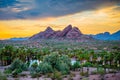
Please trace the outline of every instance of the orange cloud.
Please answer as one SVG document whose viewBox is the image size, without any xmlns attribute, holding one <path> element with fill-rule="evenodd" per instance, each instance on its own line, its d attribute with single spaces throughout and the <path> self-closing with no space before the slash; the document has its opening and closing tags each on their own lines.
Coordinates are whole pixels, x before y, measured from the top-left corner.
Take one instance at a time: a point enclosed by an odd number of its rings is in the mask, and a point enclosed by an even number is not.
<svg viewBox="0 0 120 80">
<path fill-rule="evenodd" d="M 111 6 L 113 7 L 108 7 L 104 8 L 94 11 L 87 11 L 81 12 L 74 14 L 64 16 L 60 17 L 56 17 L 40 18 L 39 20 L 39 18 L 35 20 L 6 20 L 0 21 L 0 39 L 3 38 L 19 37 L 23 37 L 30 36 L 39 32 L 45 30 L 46 27 L 49 26 L 53 26 L 51 27 L 55 30 L 61 30 L 68 25 L 71 24 L 75 26 L 79 27 L 80 30 L 85 34 L 94 34 L 102 32 L 108 31 L 112 33 L 118 30 L 120 30 L 120 13 L 119 15 L 120 11 L 115 9 L 119 6 Z"/>
</svg>

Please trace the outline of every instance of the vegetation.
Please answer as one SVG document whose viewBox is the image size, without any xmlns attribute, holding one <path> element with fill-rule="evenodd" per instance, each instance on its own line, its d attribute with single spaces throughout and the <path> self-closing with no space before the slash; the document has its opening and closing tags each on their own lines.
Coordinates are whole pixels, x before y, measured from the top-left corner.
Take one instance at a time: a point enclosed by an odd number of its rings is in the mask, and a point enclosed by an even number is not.
<svg viewBox="0 0 120 80">
<path fill-rule="evenodd" d="M 84 42 L 70 41 L 66 41 L 48 40 L 50 41 L 47 40 L 43 41 L 36 41 L 36 43 L 34 42 L 26 41 L 28 42 L 8 42 L 6 43 L 10 45 L 6 45 L 3 41 L 0 45 L 0 58 L 1 66 L 6 66 L 10 65 L 10 67 L 3 72 L 6 74 L 11 74 L 15 76 L 15 77 L 22 72 L 26 70 L 30 71 L 31 76 L 34 77 L 38 77 L 42 75 L 50 74 L 49 76 L 52 78 L 63 78 L 60 76 L 64 75 L 71 74 L 71 71 L 80 71 L 80 74 L 84 76 L 89 75 L 89 68 L 92 67 L 97 68 L 97 70 L 91 73 L 94 74 L 104 74 L 108 72 L 109 70 L 111 73 L 111 69 L 115 72 L 120 71 L 120 46 L 119 48 L 120 43 L 116 41 L 116 42 L 113 41 L 109 42 L 103 41 L 105 42 L 100 41 L 88 42 L 82 43 Z M 41 63 L 33 63 L 30 67 L 31 61 L 31 60 L 37 60 Z M 71 61 L 73 59 L 77 60 L 76 61 L 72 66 Z M 87 71 L 83 71 L 84 66 L 85 67 L 87 68 Z"/>
<path fill-rule="evenodd" d="M 46 73 L 52 73 L 53 71 L 52 66 L 46 62 L 44 63 L 42 63 L 38 66 L 37 71 L 37 72 L 45 74 Z"/>
<path fill-rule="evenodd" d="M 4 73 L 9 74 L 11 73 L 14 77 L 17 77 L 19 73 L 21 73 L 24 69 L 25 71 L 27 67 L 25 65 L 21 60 L 17 59 L 16 59 L 11 63 L 10 67 L 5 70 Z"/>
<path fill-rule="evenodd" d="M 7 76 L 3 74 L 2 73 L 1 71 L 0 74 L 0 80 L 7 80 Z"/>
</svg>

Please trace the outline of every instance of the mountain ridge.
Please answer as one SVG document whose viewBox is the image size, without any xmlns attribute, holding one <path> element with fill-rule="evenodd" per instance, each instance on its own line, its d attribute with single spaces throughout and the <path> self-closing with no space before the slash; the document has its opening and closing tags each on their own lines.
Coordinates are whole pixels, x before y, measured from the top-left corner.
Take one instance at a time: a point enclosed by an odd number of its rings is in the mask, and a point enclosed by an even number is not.
<svg viewBox="0 0 120 80">
<path fill-rule="evenodd" d="M 34 35 L 29 38 L 30 40 L 41 39 L 47 39 L 51 38 L 54 39 L 52 38 L 57 39 L 76 39 L 83 40 L 88 39 L 92 39 L 92 37 L 85 35 L 78 29 L 80 28 L 74 27 L 71 25 L 69 25 L 62 30 L 63 31 L 57 30 L 59 31 L 54 31 L 51 27 L 47 27 L 45 30 L 45 31 L 40 32 Z"/>
<path fill-rule="evenodd" d="M 120 40 L 120 30 L 117 31 L 111 34 L 108 32 L 101 33 L 94 35 L 91 36 L 95 39 L 102 40 Z"/>
<path fill-rule="evenodd" d="M 19 40 L 17 41 L 22 40 L 20 41 L 25 40 L 29 40 L 44 39 L 72 39 L 87 40 L 91 39 L 102 40 L 120 40 L 120 30 L 117 31 L 111 34 L 109 33 L 111 32 L 106 32 L 95 34 L 96 35 L 91 34 L 91 35 L 84 34 L 78 29 L 80 28 L 70 25 L 69 25 L 62 30 L 58 30 L 56 31 L 54 30 L 49 26 L 43 31 L 33 35 L 34 36 L 28 37 L 13 38 L 7 39 L 8 40 L 17 40 L 15 41 Z"/>
</svg>

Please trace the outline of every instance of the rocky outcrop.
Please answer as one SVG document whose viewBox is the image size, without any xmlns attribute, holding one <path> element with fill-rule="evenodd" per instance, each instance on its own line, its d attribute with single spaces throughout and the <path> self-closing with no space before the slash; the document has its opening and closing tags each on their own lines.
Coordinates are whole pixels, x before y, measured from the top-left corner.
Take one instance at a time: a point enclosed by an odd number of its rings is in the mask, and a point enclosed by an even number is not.
<svg viewBox="0 0 120 80">
<path fill-rule="evenodd" d="M 75 38 L 79 38 L 82 34 L 83 35 L 80 30 L 76 27 L 74 27 L 67 33 L 66 37 L 69 38 L 73 38 L 71 39 Z"/>
<path fill-rule="evenodd" d="M 83 35 L 81 31 L 76 27 L 72 27 L 72 25 L 69 25 L 66 27 L 61 31 L 55 31 L 50 27 L 46 27 L 48 28 L 44 31 L 34 35 L 33 36 L 28 39 L 30 39 L 34 40 L 35 39 L 46 39 L 50 38 L 63 39 L 83 39 L 81 38 L 87 39 L 90 37 Z"/>
<path fill-rule="evenodd" d="M 44 31 L 34 35 L 28 39 L 34 39 L 32 40 L 36 39 L 47 38 L 52 38 L 53 34 L 54 36 L 54 30 L 50 27 L 46 27 L 48 28 Z"/>
<path fill-rule="evenodd" d="M 59 35 L 61 37 L 66 37 L 67 33 L 72 30 L 72 25 L 68 25 Z"/>
<path fill-rule="evenodd" d="M 53 34 L 54 36 L 54 31 L 51 27 L 47 27 L 47 28 L 43 33 L 42 37 L 45 38 L 52 38 Z"/>
</svg>

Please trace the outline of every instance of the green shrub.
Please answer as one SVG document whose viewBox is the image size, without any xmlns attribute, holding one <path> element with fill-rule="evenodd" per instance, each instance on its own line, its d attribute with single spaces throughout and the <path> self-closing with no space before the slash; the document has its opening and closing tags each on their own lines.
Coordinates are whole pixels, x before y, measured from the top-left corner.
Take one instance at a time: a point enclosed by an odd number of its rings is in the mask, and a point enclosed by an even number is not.
<svg viewBox="0 0 120 80">
<path fill-rule="evenodd" d="M 68 74 L 70 70 L 69 66 L 65 63 L 61 62 L 63 63 L 59 64 L 59 71 L 63 72 L 61 73 L 64 74 Z"/>
<path fill-rule="evenodd" d="M 11 74 L 12 72 L 12 70 L 8 68 L 9 69 L 4 70 L 4 73 L 7 74 Z"/>
<path fill-rule="evenodd" d="M 68 74 L 70 69 L 71 63 L 71 62 L 68 56 L 64 55 L 60 55 L 57 53 L 52 53 L 49 55 L 45 56 L 44 61 L 43 59 L 43 63 L 49 63 L 47 64 L 51 65 L 52 68 L 62 72 L 64 74 Z"/>
<path fill-rule="evenodd" d="M 62 76 L 61 72 L 55 71 L 54 72 L 51 78 L 52 78 L 52 80 L 56 79 L 57 80 L 62 80 Z"/>
<path fill-rule="evenodd" d="M 12 72 L 12 74 L 15 78 L 16 77 L 17 77 L 18 74 L 22 72 L 22 69 L 20 68 L 16 69 Z"/>
<path fill-rule="evenodd" d="M 92 67 L 94 65 L 89 62 L 87 62 L 82 65 L 85 67 Z"/>
<path fill-rule="evenodd" d="M 72 69 L 75 70 L 76 68 L 80 68 L 81 67 L 79 62 L 77 61 L 72 65 Z"/>
<path fill-rule="evenodd" d="M 83 76 L 88 76 L 88 72 L 81 72 L 80 75 Z"/>
<path fill-rule="evenodd" d="M 11 65 L 11 67 L 10 65 L 11 70 L 17 69 L 22 67 L 23 62 L 21 60 L 17 59 L 15 59 Z"/>
<path fill-rule="evenodd" d="M 28 65 L 26 64 L 22 64 L 21 69 L 25 71 L 29 70 L 28 69 Z"/>
<path fill-rule="evenodd" d="M 38 66 L 37 71 L 37 72 L 45 74 L 45 73 L 49 73 L 53 72 L 52 66 L 49 64 L 45 62 L 46 63 L 42 63 Z"/>
<path fill-rule="evenodd" d="M 100 75 L 104 75 L 105 74 L 104 70 L 101 70 L 98 72 Z"/>
<path fill-rule="evenodd" d="M 7 80 L 7 79 L 6 75 L 5 75 L 0 72 L 0 80 Z"/>
<path fill-rule="evenodd" d="M 18 77 L 16 76 L 28 67 L 25 67 L 25 65 L 21 60 L 17 59 L 15 59 L 8 69 L 7 69 L 3 72 L 10 74 L 8 73 L 12 73 L 13 77 Z"/>
<path fill-rule="evenodd" d="M 37 78 L 38 77 L 37 73 L 32 73 L 30 74 L 32 78 Z"/>
<path fill-rule="evenodd" d="M 105 72 L 103 68 L 99 67 L 97 70 L 98 74 L 99 74 L 103 75 Z"/>
<path fill-rule="evenodd" d="M 61 55 L 60 58 L 60 60 L 63 60 L 61 61 L 69 66 L 71 66 L 71 62 L 70 58 L 66 55 Z"/>
<path fill-rule="evenodd" d="M 37 62 L 36 62 L 32 64 L 31 67 L 35 68 L 39 67 L 38 66 Z"/>
<path fill-rule="evenodd" d="M 32 78 L 42 77 L 41 76 L 41 74 L 34 71 L 31 71 L 30 74 Z"/>
<path fill-rule="evenodd" d="M 43 63 L 47 62 L 49 64 L 54 68 L 56 68 L 56 67 L 60 62 L 60 55 L 57 53 L 52 53 L 49 55 L 45 56 L 44 61 L 43 59 Z"/>
</svg>

